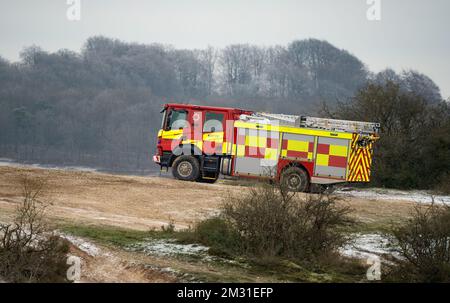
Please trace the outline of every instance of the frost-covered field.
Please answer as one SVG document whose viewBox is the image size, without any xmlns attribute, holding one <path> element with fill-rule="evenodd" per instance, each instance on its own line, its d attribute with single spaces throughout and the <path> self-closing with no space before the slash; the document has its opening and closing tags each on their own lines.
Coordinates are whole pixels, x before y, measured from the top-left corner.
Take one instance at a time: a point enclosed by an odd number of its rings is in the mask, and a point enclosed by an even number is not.
<svg viewBox="0 0 450 303">
<path fill-rule="evenodd" d="M 209 247 L 198 244 L 179 244 L 176 239 L 154 239 L 150 238 L 142 242 L 129 245 L 126 249 L 133 252 L 140 252 L 148 255 L 162 257 L 186 257 L 191 258 L 205 262 L 218 262 L 232 264 L 240 264 L 241 267 L 247 267 L 246 263 L 209 254 Z"/>
<path fill-rule="evenodd" d="M 178 244 L 174 242 L 177 240 L 165 239 L 148 239 L 147 241 L 135 244 L 129 246 L 128 249 L 134 251 L 141 251 L 147 254 L 159 256 L 174 256 L 179 255 L 194 256 L 198 256 L 205 255 L 209 248 L 201 245 L 193 244 Z"/>
<path fill-rule="evenodd" d="M 375 188 L 361 189 L 349 188 L 345 187 L 347 188 L 342 188 L 335 191 L 336 194 L 361 198 L 364 198 L 370 200 L 390 200 L 409 201 L 413 201 L 419 203 L 430 203 L 434 200 L 435 203 L 441 203 L 450 204 L 450 196 L 432 194 L 432 193 L 427 191 L 411 190 L 408 191 L 404 190 L 384 189 L 380 188 Z"/>
<path fill-rule="evenodd" d="M 99 248 L 94 244 L 84 239 L 70 235 L 59 233 L 59 236 L 67 240 L 75 246 L 77 247 L 84 252 L 91 256 L 96 256 L 100 255 L 101 252 Z"/>
</svg>

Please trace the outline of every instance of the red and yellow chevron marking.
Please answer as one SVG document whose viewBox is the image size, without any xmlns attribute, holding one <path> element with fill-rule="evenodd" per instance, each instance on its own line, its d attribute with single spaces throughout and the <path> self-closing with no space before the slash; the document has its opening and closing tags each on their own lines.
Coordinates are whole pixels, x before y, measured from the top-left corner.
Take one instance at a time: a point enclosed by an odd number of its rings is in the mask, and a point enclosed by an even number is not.
<svg viewBox="0 0 450 303">
<path fill-rule="evenodd" d="M 359 147 L 357 144 L 358 139 L 360 138 L 360 134 L 353 134 L 351 146 L 351 151 L 349 160 L 348 169 L 347 181 L 354 182 L 370 182 L 370 172 L 372 160 L 373 143 L 369 143 L 366 147 Z"/>
</svg>

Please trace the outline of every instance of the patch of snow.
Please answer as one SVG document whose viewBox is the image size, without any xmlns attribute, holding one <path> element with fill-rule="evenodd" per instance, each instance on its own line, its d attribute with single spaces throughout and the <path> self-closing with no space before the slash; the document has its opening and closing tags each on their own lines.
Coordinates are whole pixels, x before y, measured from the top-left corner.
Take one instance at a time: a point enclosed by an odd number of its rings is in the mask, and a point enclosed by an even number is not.
<svg viewBox="0 0 450 303">
<path fill-rule="evenodd" d="M 12 159 L 4 158 L 0 158 L 0 166 L 22 167 L 30 167 L 43 169 L 56 170 L 68 170 L 72 171 L 93 172 L 97 172 L 98 170 L 94 168 L 87 167 L 81 166 L 71 166 L 43 164 L 31 164 L 19 163 Z"/>
<path fill-rule="evenodd" d="M 14 162 L 14 160 L 9 158 L 0 157 L 0 163 L 6 163 L 4 164 Z"/>
<path fill-rule="evenodd" d="M 167 273 L 172 275 L 177 276 L 181 274 L 179 270 L 171 268 L 172 267 L 161 267 L 153 265 L 151 265 L 147 264 L 146 266 L 145 264 L 145 268 L 157 271 L 164 273 Z"/>
<path fill-rule="evenodd" d="M 340 248 L 339 253 L 344 256 L 352 258 L 362 259 L 366 259 L 374 255 L 382 258 L 387 255 L 395 257 L 399 257 L 397 253 L 389 246 L 389 241 L 387 236 L 382 234 L 374 233 L 370 234 L 366 234 L 356 233 L 351 236 L 352 240 L 347 244 Z"/>
<path fill-rule="evenodd" d="M 129 245 L 126 249 L 136 252 L 140 252 L 151 255 L 162 257 L 169 257 L 184 256 L 193 257 L 204 262 L 220 262 L 239 266 L 244 268 L 249 266 L 244 262 L 211 255 L 208 254 L 209 247 L 198 244 L 178 244 L 176 239 L 156 239 L 148 238 L 146 241 Z"/>
<path fill-rule="evenodd" d="M 0 158 L 0 166 L 11 166 L 16 167 L 20 166 L 19 164 L 14 162 L 14 160 L 6 158 Z"/>
<path fill-rule="evenodd" d="M 91 256 L 98 256 L 101 252 L 99 248 L 95 245 L 81 238 L 70 235 L 64 234 L 59 234 L 59 236 L 67 240 L 84 252 Z"/>
<path fill-rule="evenodd" d="M 149 269 L 153 271 L 157 271 L 177 278 L 179 279 L 179 282 L 185 282 L 183 283 L 190 282 L 200 282 L 196 277 L 189 273 L 184 273 L 179 270 L 169 267 L 163 267 L 147 264 L 145 266 L 146 269 Z"/>
<path fill-rule="evenodd" d="M 159 256 L 174 256 L 178 255 L 197 256 L 206 255 L 209 248 L 201 245 L 193 244 L 177 244 L 174 239 L 148 239 L 147 241 L 130 245 L 127 249 L 134 251 L 141 251 L 148 254 Z"/>
<path fill-rule="evenodd" d="M 407 201 L 411 201 L 419 203 L 433 203 L 432 197 L 434 198 L 434 202 L 437 203 L 450 204 L 450 196 L 446 195 L 435 195 L 430 192 L 421 190 L 408 190 L 410 191 L 402 190 L 376 188 L 362 189 L 348 188 L 342 188 L 335 191 L 336 194 L 350 196 L 372 200 L 392 200 Z"/>
<path fill-rule="evenodd" d="M 30 166 L 37 168 L 47 169 L 52 170 L 66 170 L 73 171 L 92 172 L 97 172 L 97 169 L 87 167 L 79 166 L 61 166 L 55 165 L 37 164 L 31 164 Z"/>
</svg>

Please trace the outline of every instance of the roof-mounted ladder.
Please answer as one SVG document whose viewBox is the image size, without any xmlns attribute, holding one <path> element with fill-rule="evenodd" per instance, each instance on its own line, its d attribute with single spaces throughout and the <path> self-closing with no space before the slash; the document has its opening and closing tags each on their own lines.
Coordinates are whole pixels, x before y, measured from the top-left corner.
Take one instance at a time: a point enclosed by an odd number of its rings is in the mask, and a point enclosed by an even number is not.
<svg viewBox="0 0 450 303">
<path fill-rule="evenodd" d="M 269 122 L 275 120 L 282 125 L 318 129 L 322 129 L 332 131 L 339 131 L 356 133 L 367 134 L 378 134 L 380 126 L 379 123 L 366 122 L 343 120 L 305 116 L 266 113 L 262 112 L 258 112 L 251 115 L 243 115 L 245 120 L 252 120 L 261 123 L 271 123 Z"/>
<path fill-rule="evenodd" d="M 380 123 L 364 122 L 358 121 L 340 120 L 336 119 L 320 118 L 305 116 L 301 116 L 300 121 L 300 127 L 313 128 L 323 129 L 327 130 L 336 131 L 340 131 L 357 133 L 368 134 L 378 134 L 380 127 Z"/>
</svg>

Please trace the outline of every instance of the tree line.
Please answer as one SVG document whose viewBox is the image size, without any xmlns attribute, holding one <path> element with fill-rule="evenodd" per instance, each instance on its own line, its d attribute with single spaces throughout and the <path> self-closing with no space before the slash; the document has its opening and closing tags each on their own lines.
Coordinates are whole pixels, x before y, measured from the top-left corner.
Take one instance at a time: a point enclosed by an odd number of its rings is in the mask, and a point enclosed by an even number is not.
<svg viewBox="0 0 450 303">
<path fill-rule="evenodd" d="M 413 95 L 432 106 L 443 103 L 439 89 L 430 78 L 416 71 L 406 71 L 399 74 L 389 69 L 379 73 L 373 73 L 355 56 L 324 41 L 312 39 L 294 41 L 285 46 L 273 46 L 263 47 L 245 44 L 235 44 L 224 47 L 193 50 L 177 49 L 168 45 L 128 43 L 115 39 L 98 36 L 87 39 L 79 53 L 63 49 L 52 53 L 35 46 L 24 48 L 17 63 L 0 58 L 0 156 L 25 161 L 54 164 L 95 166 L 117 171 L 123 170 L 141 172 L 158 169 L 150 162 L 155 146 L 156 132 L 161 123 L 160 106 L 167 102 L 184 102 L 234 107 L 291 114 L 318 114 L 323 103 L 332 109 L 352 100 L 370 88 L 369 84 L 391 81 L 397 85 L 399 93 Z M 360 116 L 364 120 L 378 119 L 380 117 Z M 342 117 L 353 117 L 342 113 Z"/>
<path fill-rule="evenodd" d="M 450 102 L 436 99 L 436 102 L 422 94 L 418 88 L 411 90 L 401 77 L 396 77 L 392 70 L 379 74 L 376 78 L 371 80 L 351 98 L 343 102 L 339 102 L 333 106 L 324 105 L 322 109 L 323 114 L 330 117 L 353 120 L 368 121 L 375 121 L 381 124 L 380 138 L 375 145 L 373 171 L 373 184 L 386 187 L 405 188 L 436 189 L 450 194 Z"/>
</svg>

